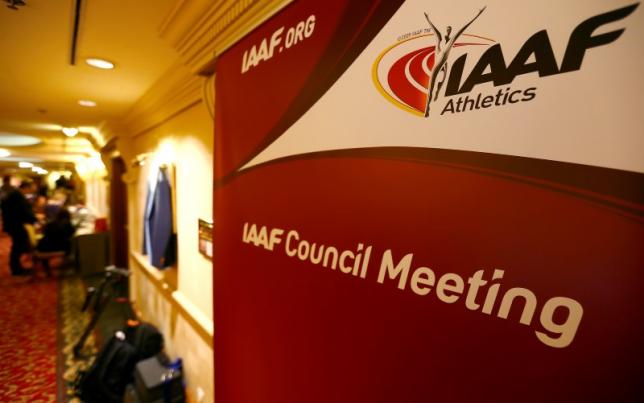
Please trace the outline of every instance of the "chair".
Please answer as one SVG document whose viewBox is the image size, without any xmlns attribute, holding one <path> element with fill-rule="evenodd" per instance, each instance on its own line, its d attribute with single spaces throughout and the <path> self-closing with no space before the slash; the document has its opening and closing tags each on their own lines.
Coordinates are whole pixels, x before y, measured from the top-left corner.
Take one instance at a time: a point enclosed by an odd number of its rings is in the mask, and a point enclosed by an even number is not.
<svg viewBox="0 0 644 403">
<path fill-rule="evenodd" d="M 34 275 L 38 274 L 36 273 L 41 267 L 47 276 L 51 276 L 51 263 L 53 259 L 59 259 L 62 261 L 64 261 L 66 255 L 66 251 L 60 251 L 42 252 L 37 250 L 32 253 L 34 268 Z"/>
</svg>

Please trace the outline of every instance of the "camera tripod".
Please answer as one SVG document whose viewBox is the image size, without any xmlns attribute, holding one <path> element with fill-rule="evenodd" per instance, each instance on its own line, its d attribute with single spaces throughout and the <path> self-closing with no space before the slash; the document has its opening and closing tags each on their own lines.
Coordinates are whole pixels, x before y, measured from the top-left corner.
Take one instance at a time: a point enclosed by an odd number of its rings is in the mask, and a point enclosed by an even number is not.
<svg viewBox="0 0 644 403">
<path fill-rule="evenodd" d="M 82 313 L 92 306 L 92 316 L 83 333 L 73 348 L 73 353 L 76 358 L 80 357 L 82 349 L 89 336 L 97 324 L 102 314 L 116 291 L 116 286 L 119 282 L 128 277 L 130 273 L 127 269 L 117 268 L 114 266 L 107 266 L 103 272 L 104 276 L 97 288 L 93 287 L 88 287 L 86 297 L 81 309 Z"/>
</svg>

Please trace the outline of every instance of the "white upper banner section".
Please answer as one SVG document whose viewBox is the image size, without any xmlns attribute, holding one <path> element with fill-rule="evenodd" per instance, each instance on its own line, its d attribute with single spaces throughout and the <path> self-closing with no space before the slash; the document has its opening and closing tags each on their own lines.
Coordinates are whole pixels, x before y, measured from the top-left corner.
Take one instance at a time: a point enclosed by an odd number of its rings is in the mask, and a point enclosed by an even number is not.
<svg viewBox="0 0 644 403">
<path fill-rule="evenodd" d="M 584 21 L 636 3 L 627 1 L 501 1 L 497 0 L 467 1 L 442 1 L 408 0 L 327 93 L 277 140 L 247 164 L 245 168 L 278 158 L 319 151 L 354 148 L 400 146 L 436 148 L 494 153 L 598 166 L 644 173 L 644 11 L 641 6 L 624 17 L 599 18 L 583 26 Z M 424 12 L 444 38 L 450 24 L 452 37 L 485 5 L 485 9 L 456 41 L 446 60 L 447 80 L 439 74 L 435 81 L 445 80 L 436 100 L 432 101 L 428 118 L 405 102 L 405 94 L 410 99 L 422 97 L 433 56 L 432 48 L 405 62 L 404 56 L 437 43 Z M 459 81 L 458 59 L 466 55 Z M 491 48 L 499 45 L 503 58 L 499 59 Z M 543 29 L 547 31 L 529 44 L 528 40 Z M 403 74 L 398 74 L 393 66 L 399 59 Z M 468 90 L 464 84 L 468 81 L 478 83 Z M 442 51 L 449 47 L 445 40 Z"/>
</svg>

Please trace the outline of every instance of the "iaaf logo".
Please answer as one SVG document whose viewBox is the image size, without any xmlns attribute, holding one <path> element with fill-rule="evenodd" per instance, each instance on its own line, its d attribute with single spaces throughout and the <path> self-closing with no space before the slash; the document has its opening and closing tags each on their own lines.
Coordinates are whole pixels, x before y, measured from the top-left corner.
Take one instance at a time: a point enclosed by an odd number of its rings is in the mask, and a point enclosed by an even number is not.
<svg viewBox="0 0 644 403">
<path fill-rule="evenodd" d="M 482 8 L 465 24 L 454 33 L 449 25 L 443 32 L 434 25 L 428 13 L 423 13 L 428 27 L 399 37 L 397 43 L 384 50 L 375 61 L 372 71 L 374 83 L 383 96 L 395 105 L 416 115 L 427 117 L 435 108 L 442 89 L 445 97 L 460 96 L 447 100 L 440 113 L 459 113 L 465 111 L 530 101 L 536 97 L 536 86 L 524 89 L 501 88 L 494 94 L 467 95 L 479 84 L 490 82 L 496 87 L 510 85 L 516 77 L 524 74 L 536 72 L 542 77 L 580 70 L 587 49 L 608 44 L 618 39 L 624 31 L 623 28 L 598 34 L 593 34 L 600 26 L 626 18 L 638 7 L 638 3 L 589 18 L 581 23 L 572 31 L 561 64 L 556 60 L 547 30 L 540 30 L 527 39 L 510 63 L 506 65 L 500 42 L 485 37 L 464 33 L 483 13 L 486 8 Z M 466 49 L 481 46 L 487 47 L 466 77 L 464 73 L 468 52 L 463 53 L 452 62 L 449 57 L 452 50 L 456 48 Z"/>
</svg>

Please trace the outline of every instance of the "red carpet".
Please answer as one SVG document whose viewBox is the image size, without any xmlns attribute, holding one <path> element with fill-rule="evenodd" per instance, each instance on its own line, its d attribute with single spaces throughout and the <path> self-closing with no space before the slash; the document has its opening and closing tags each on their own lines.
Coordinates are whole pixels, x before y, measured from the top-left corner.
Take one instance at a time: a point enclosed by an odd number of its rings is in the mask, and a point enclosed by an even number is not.
<svg viewBox="0 0 644 403">
<path fill-rule="evenodd" d="M 33 280 L 29 277 L 12 278 L 9 273 L 8 260 L 10 238 L 3 234 L 0 237 L 0 402 L 55 402 L 57 390 L 57 309 L 58 301 L 57 281 L 53 279 L 40 279 Z"/>
</svg>

